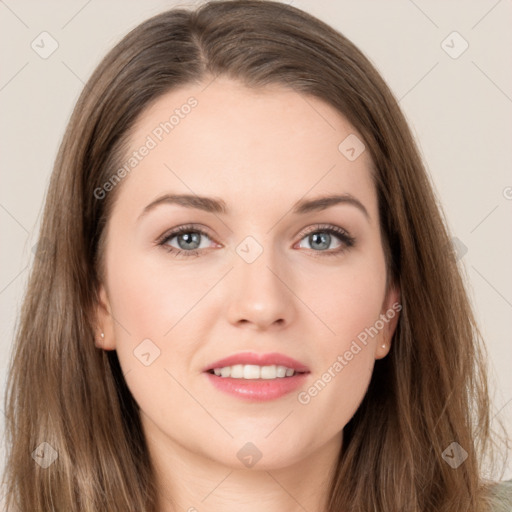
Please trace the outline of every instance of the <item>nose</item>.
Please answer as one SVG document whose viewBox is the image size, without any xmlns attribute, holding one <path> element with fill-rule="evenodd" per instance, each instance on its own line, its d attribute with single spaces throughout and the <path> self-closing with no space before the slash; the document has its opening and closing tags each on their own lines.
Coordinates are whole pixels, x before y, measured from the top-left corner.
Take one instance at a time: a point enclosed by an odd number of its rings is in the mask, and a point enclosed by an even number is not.
<svg viewBox="0 0 512 512">
<path fill-rule="evenodd" d="M 233 325 L 260 330 L 265 330 L 271 328 L 284 328 L 292 322 L 296 312 L 296 299 L 293 293 L 293 285 L 291 272 L 282 270 L 282 266 L 278 265 L 271 249 L 266 248 L 256 259 L 250 263 L 237 256 L 235 267 L 230 275 L 228 294 L 228 319 Z"/>
</svg>

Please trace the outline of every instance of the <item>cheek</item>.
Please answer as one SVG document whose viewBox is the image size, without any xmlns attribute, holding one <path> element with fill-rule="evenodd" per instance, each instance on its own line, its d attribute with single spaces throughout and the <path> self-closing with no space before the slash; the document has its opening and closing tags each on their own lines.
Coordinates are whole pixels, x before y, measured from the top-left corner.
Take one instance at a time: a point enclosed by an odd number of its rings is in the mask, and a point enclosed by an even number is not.
<svg viewBox="0 0 512 512">
<path fill-rule="evenodd" d="M 322 439 L 328 439 L 339 433 L 353 417 L 365 396 L 371 378 L 374 362 L 368 347 L 363 347 L 360 352 L 352 356 L 350 361 L 346 360 L 342 353 L 334 355 L 320 373 L 311 380 L 308 386 L 298 394 L 297 398 L 299 410 L 297 416 L 303 417 L 305 422 L 314 423 L 319 420 L 322 425 Z M 317 443 L 317 439 L 313 436 L 312 443 Z"/>
<path fill-rule="evenodd" d="M 110 257 L 108 279 L 109 296 L 114 322 L 116 350 L 127 384 L 142 413 L 148 414 L 153 418 L 163 417 L 171 423 L 170 412 L 163 404 L 172 402 L 175 407 L 186 408 L 189 400 L 178 383 L 183 381 L 189 370 L 188 363 L 198 347 L 199 335 L 190 328 L 190 319 L 194 317 L 194 306 L 205 292 L 196 280 L 191 282 L 188 273 L 182 273 L 171 270 L 170 265 L 155 265 L 155 260 L 132 251 L 126 251 L 126 257 L 121 257 L 113 251 Z"/>
<path fill-rule="evenodd" d="M 133 250 L 124 258 L 115 258 L 115 254 L 112 255 L 112 263 L 108 281 L 112 308 L 117 321 L 123 324 L 134 338 L 148 337 L 163 338 L 173 327 L 198 301 L 204 293 L 202 284 L 192 272 L 182 271 L 177 268 L 172 268 L 172 261 L 165 264 L 163 256 L 162 263 L 155 264 L 155 258 L 150 256 L 136 255 Z"/>
<path fill-rule="evenodd" d="M 210 292 L 218 280 L 218 269 L 199 264 L 199 260 L 189 262 L 175 261 L 164 251 L 143 251 L 126 250 L 123 257 L 113 242 L 110 256 L 108 277 L 109 297 L 114 318 L 115 342 L 119 360 L 135 398 L 141 400 L 149 407 L 153 401 L 158 402 L 158 392 L 155 397 L 155 389 L 166 390 L 175 395 L 180 395 L 180 388 L 171 375 L 181 383 L 197 370 L 194 357 L 204 343 L 216 318 L 220 301 L 213 299 Z"/>
<path fill-rule="evenodd" d="M 351 265 L 341 266 L 315 281 L 318 286 L 308 292 L 305 287 L 302 295 L 324 324 L 316 323 L 318 327 L 315 344 L 315 351 L 318 362 L 315 377 L 310 385 L 298 399 L 299 403 L 317 417 L 331 417 L 332 421 L 326 427 L 332 435 L 351 418 L 362 401 L 370 381 L 375 362 L 375 346 L 379 341 L 381 330 L 374 328 L 383 326 L 379 321 L 384 298 L 386 281 L 384 256 L 376 251 L 368 257 L 355 259 Z"/>
<path fill-rule="evenodd" d="M 303 284 L 303 291 L 301 297 L 306 297 L 305 301 L 324 324 L 321 331 L 326 342 L 324 346 L 328 351 L 341 350 L 360 334 L 375 324 L 379 318 L 385 295 L 386 274 L 384 258 L 379 252 L 355 258 L 350 263 L 342 264 L 337 268 L 332 268 L 326 273 L 316 273 L 315 287 L 311 288 L 311 282 Z M 331 342 L 327 342 L 330 336 Z"/>
</svg>

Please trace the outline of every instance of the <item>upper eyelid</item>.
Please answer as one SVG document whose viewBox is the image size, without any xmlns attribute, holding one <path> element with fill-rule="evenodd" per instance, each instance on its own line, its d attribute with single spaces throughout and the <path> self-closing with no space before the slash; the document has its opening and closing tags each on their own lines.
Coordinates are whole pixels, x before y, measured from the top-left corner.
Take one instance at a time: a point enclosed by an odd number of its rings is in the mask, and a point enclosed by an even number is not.
<svg viewBox="0 0 512 512">
<path fill-rule="evenodd" d="M 164 233 L 157 238 L 157 242 L 165 241 L 166 239 L 174 237 L 182 233 L 179 232 L 188 232 L 186 231 L 195 232 L 199 232 L 213 239 L 214 237 L 210 234 L 208 229 L 200 225 L 190 225 L 184 224 L 186 225 L 180 225 L 165 231 Z"/>
</svg>

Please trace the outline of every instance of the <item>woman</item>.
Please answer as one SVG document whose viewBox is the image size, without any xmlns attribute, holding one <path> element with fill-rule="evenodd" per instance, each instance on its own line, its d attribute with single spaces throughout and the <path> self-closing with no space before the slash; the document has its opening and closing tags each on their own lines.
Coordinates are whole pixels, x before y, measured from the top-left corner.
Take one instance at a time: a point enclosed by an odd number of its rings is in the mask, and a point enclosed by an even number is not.
<svg viewBox="0 0 512 512">
<path fill-rule="evenodd" d="M 484 457 L 493 458 L 489 406 L 483 349 L 443 220 L 410 131 L 390 91 L 368 60 L 341 34 L 297 8 L 264 0 L 207 3 L 195 11 L 176 9 L 157 15 L 130 32 L 101 62 L 80 96 L 60 149 L 48 193 L 40 237 L 44 240 L 33 268 L 12 360 L 6 404 L 9 449 L 6 476 L 8 510 L 37 511 L 312 510 L 325 511 L 473 511 L 508 510 L 502 493 L 508 490 L 481 475 Z"/>
</svg>

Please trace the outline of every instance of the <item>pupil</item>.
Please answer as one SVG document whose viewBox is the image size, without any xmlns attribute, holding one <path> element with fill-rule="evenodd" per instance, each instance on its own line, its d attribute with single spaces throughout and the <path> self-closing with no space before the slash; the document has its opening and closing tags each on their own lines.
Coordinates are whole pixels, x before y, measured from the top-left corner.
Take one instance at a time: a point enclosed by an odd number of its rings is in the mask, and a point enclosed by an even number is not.
<svg viewBox="0 0 512 512">
<path fill-rule="evenodd" d="M 185 240 L 185 244 L 191 244 L 198 243 L 199 239 L 199 234 L 197 233 L 185 233 L 181 235 L 181 239 Z M 187 246 L 183 247 L 183 244 L 179 243 L 180 247 L 183 248 L 190 249 L 194 249 L 198 247 L 191 247 Z M 180 240 L 180 238 L 177 239 Z"/>
<path fill-rule="evenodd" d="M 330 235 L 328 233 L 324 233 L 320 234 L 316 233 L 310 236 L 310 242 L 312 246 L 312 247 L 320 240 L 319 244 L 320 243 L 321 247 L 316 247 L 318 248 L 327 249 L 329 246 L 330 239 Z"/>
</svg>

